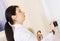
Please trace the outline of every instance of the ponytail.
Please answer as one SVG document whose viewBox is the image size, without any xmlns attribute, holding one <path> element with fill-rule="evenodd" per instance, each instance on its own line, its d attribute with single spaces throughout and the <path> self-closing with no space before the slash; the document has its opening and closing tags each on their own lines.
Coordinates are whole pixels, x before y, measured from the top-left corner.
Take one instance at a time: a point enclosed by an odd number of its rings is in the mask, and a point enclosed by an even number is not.
<svg viewBox="0 0 60 41">
<path fill-rule="evenodd" d="M 7 40 L 8 41 L 14 41 L 14 38 L 13 35 L 14 37 L 12 27 L 10 26 L 8 22 L 6 22 L 5 27 L 5 32 Z"/>
</svg>

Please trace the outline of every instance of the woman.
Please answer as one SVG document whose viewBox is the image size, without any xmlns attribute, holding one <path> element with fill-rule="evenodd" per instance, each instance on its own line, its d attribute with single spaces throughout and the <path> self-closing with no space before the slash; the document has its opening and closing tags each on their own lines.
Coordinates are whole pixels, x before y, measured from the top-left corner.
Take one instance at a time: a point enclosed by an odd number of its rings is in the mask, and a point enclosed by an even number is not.
<svg viewBox="0 0 60 41">
<path fill-rule="evenodd" d="M 23 21 L 24 23 L 25 17 L 24 12 L 21 11 L 18 6 L 11 6 L 7 8 L 5 14 L 7 22 L 6 22 L 5 26 L 5 30 L 7 41 L 37 41 L 36 37 L 23 26 Z M 14 31 L 13 29 L 14 27 Z"/>
</svg>

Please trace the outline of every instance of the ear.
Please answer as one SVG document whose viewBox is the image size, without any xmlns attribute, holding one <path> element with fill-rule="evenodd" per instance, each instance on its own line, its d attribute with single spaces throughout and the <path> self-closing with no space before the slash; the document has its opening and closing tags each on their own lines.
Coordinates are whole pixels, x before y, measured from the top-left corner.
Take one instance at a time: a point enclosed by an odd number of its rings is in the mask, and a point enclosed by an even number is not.
<svg viewBox="0 0 60 41">
<path fill-rule="evenodd" d="M 12 19 L 15 20 L 16 20 L 16 16 L 14 15 L 12 15 Z"/>
</svg>

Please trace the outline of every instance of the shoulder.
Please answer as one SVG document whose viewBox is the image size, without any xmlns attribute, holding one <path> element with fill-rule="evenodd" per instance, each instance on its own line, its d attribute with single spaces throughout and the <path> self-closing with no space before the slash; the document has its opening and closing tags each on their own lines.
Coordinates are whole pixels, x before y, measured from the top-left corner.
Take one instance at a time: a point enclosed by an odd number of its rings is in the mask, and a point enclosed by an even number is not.
<svg viewBox="0 0 60 41">
<path fill-rule="evenodd" d="M 15 34 L 15 36 L 21 38 L 23 40 L 27 40 L 28 41 L 28 40 L 32 41 L 37 40 L 35 36 L 32 34 L 34 33 L 32 33 L 26 29 L 20 29 L 22 30 L 18 30 Z"/>
</svg>

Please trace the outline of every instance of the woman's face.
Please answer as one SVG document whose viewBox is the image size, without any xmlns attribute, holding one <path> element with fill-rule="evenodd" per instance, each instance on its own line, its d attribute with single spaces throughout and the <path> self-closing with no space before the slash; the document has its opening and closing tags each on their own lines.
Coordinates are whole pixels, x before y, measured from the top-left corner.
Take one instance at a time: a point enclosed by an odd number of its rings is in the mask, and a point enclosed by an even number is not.
<svg viewBox="0 0 60 41">
<path fill-rule="evenodd" d="M 23 12 L 18 8 L 20 7 L 16 7 L 16 22 L 21 23 L 23 23 L 24 19 L 25 21 L 25 16 L 24 12 Z"/>
</svg>

